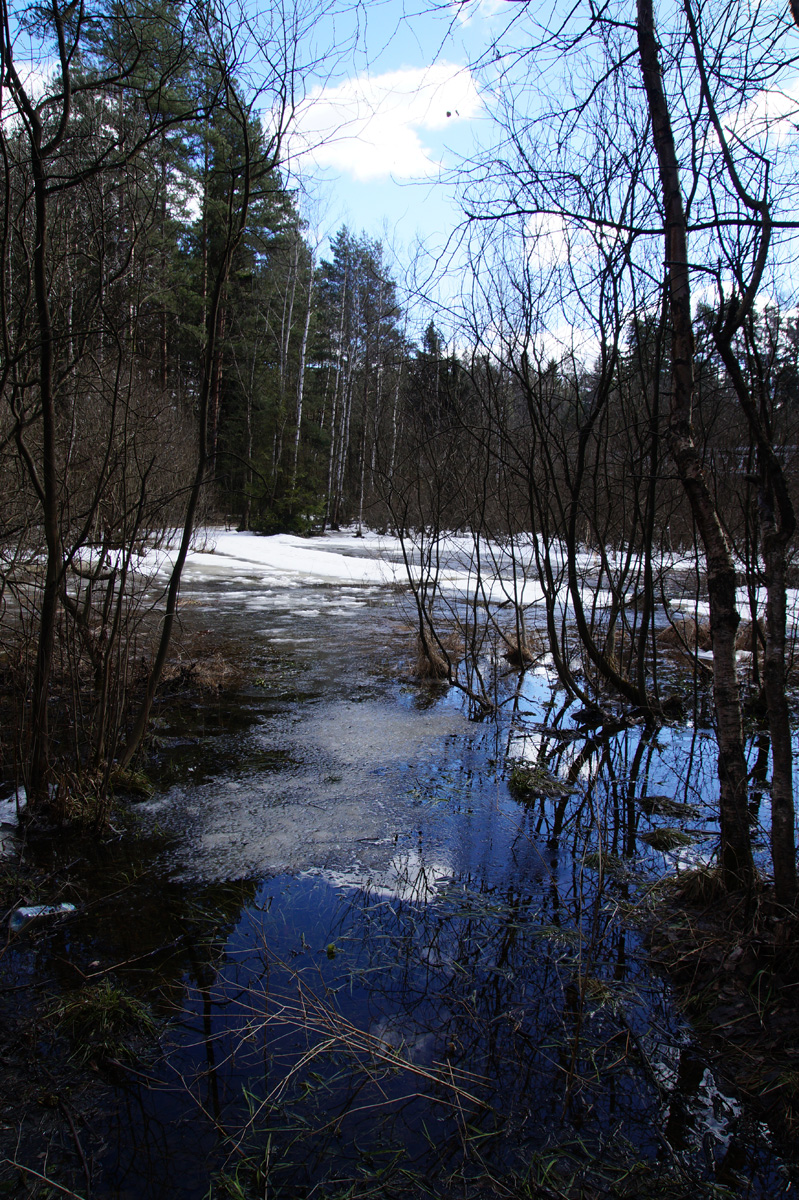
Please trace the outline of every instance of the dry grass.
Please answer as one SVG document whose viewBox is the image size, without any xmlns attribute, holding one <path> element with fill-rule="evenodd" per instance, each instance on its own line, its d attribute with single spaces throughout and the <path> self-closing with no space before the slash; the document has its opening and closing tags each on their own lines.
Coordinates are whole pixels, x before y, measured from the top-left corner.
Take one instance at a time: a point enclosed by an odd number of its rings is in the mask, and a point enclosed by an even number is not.
<svg viewBox="0 0 799 1200">
<path fill-rule="evenodd" d="M 711 650 L 712 644 L 709 623 L 704 621 L 698 622 L 690 616 L 676 616 L 669 625 L 657 634 L 657 643 L 660 648 L 686 651 L 703 650 Z"/>
<path fill-rule="evenodd" d="M 142 1037 L 153 1038 L 157 1029 L 147 1006 L 106 978 L 98 984 L 90 984 L 69 995 L 59 999 L 44 1019 L 71 1040 L 73 1057 L 81 1063 L 94 1058 L 136 1058 L 136 1052 L 132 1042 Z"/>
<path fill-rule="evenodd" d="M 520 667 L 528 667 L 537 661 L 543 651 L 541 646 L 535 640 L 528 638 L 520 643 L 515 639 L 509 640 L 503 656 L 511 666 Z"/>
<path fill-rule="evenodd" d="M 642 811 L 648 815 L 656 815 L 674 818 L 695 819 L 699 816 L 699 810 L 694 806 L 685 802 L 677 801 L 667 796 L 655 795 L 641 795 L 638 799 L 638 804 Z"/>
<path fill-rule="evenodd" d="M 703 865 L 696 868 L 681 871 L 663 881 L 661 888 L 674 902 L 699 907 L 711 905 L 727 897 L 721 868 L 717 866 Z"/>
<path fill-rule="evenodd" d="M 575 788 L 556 778 L 542 767 L 517 763 L 513 767 L 508 782 L 509 790 L 516 800 L 527 802 L 541 797 L 550 798 L 561 798 L 572 793 Z"/>
<path fill-rule="evenodd" d="M 695 840 L 693 836 L 679 829 L 668 827 L 663 827 L 638 834 L 639 840 L 657 851 L 665 852 L 693 845 Z"/>
<path fill-rule="evenodd" d="M 452 658 L 462 648 L 455 634 L 446 634 L 435 639 L 429 634 L 425 639 L 417 633 L 415 642 L 414 677 L 424 680 L 441 680 L 449 678 Z"/>
<path fill-rule="evenodd" d="M 650 954 L 669 974 L 676 996 L 712 1049 L 715 1063 L 777 1135 L 791 1144 L 799 1132 L 799 1107 L 794 1064 L 799 1058 L 799 1017 L 795 999 L 799 978 L 799 922 L 795 914 L 776 904 L 771 887 L 759 881 L 751 894 L 725 893 L 720 869 L 704 867 L 680 873 L 658 888 L 663 903 L 656 908 L 656 922 L 650 929 Z"/>
<path fill-rule="evenodd" d="M 739 625 L 736 634 L 734 645 L 736 651 L 752 651 L 754 627 L 752 620 L 743 620 Z M 762 656 L 765 644 L 765 627 L 763 622 L 760 618 L 757 623 L 756 641 L 758 656 Z"/>
<path fill-rule="evenodd" d="M 241 677 L 241 670 L 227 660 L 221 652 L 214 652 L 206 656 L 187 660 L 180 655 L 167 664 L 162 675 L 161 685 L 164 690 L 173 690 L 191 689 L 203 692 L 218 692 L 236 686 Z"/>
</svg>

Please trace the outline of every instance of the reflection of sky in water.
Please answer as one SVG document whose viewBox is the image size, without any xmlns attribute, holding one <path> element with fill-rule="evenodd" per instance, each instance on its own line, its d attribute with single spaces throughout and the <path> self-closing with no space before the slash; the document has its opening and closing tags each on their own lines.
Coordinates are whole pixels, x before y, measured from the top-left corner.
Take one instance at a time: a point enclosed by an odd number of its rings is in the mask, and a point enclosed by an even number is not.
<svg viewBox="0 0 799 1200">
<path fill-rule="evenodd" d="M 670 1004 L 667 985 L 647 970 L 639 935 L 619 922 L 618 910 L 635 904 L 644 869 L 705 859 L 715 843 L 710 808 L 716 792 L 714 742 L 704 729 L 664 728 L 648 739 L 640 727 L 562 741 L 530 727 L 554 722 L 560 704 L 543 669 L 526 674 L 523 692 L 495 723 L 468 721 L 458 696 L 401 683 L 410 649 L 391 595 L 379 588 L 238 573 L 232 581 L 201 570 L 187 578 L 183 624 L 213 622 L 222 652 L 242 662 L 241 697 L 184 714 L 176 695 L 160 717 L 164 761 L 180 758 L 181 776 L 139 809 L 143 825 L 170 831 L 173 841 L 162 854 L 163 886 L 179 899 L 182 967 L 166 989 L 179 995 L 180 1013 L 165 1038 L 165 1060 L 147 1068 L 156 1085 L 141 1087 L 133 1076 L 103 1129 L 108 1195 L 204 1200 L 210 1171 L 229 1160 L 223 1129 L 260 1162 L 268 1149 L 275 1169 L 270 1185 L 310 1191 L 331 1171 L 366 1171 L 366 1152 L 383 1164 L 397 1146 L 436 1181 L 464 1161 L 453 1110 L 460 1104 L 486 1163 L 499 1172 L 524 1165 L 535 1152 L 576 1137 L 597 1150 L 618 1130 L 654 1163 L 668 1144 L 694 1172 L 705 1170 L 704 1137 L 728 1147 L 740 1114 L 710 1074 Z M 697 804 L 696 846 L 665 857 L 639 843 L 637 834 L 675 821 L 643 812 L 635 799 L 658 794 Z M 505 761 L 510 755 L 575 785 L 574 795 L 518 803 L 508 792 Z M 777 1194 L 766 1146 L 751 1137 L 761 1159 L 748 1161 L 756 1196 Z M 73 945 L 93 958 L 100 915 L 72 927 Z M 600 877 L 593 865 L 599 852 L 622 859 L 629 871 Z M 148 953 L 164 938 L 163 922 L 153 919 L 154 931 L 136 953 Z M 223 904 L 224 888 L 247 887 L 243 899 Z M 459 1080 L 472 1100 L 455 1099 L 447 1080 Z M 206 912 L 192 916 L 192 902 L 202 892 Z M 111 922 L 102 938 L 119 936 Z"/>
<path fill-rule="evenodd" d="M 424 857 L 416 849 L 407 849 L 399 854 L 395 854 L 385 868 L 375 873 L 365 871 L 357 865 L 348 870 L 324 870 L 309 873 L 316 874 L 333 888 L 368 893 L 371 897 L 390 898 L 418 903 L 426 903 L 436 899 L 443 887 L 453 882 L 452 864 Z"/>
<path fill-rule="evenodd" d="M 643 1154 L 657 1157 L 665 1130 L 685 1165 L 704 1164 L 708 1133 L 720 1150 L 735 1140 L 739 1111 L 692 1052 L 685 1030 L 670 1011 L 666 986 L 641 968 L 634 939 L 618 930 L 601 944 L 591 944 L 592 903 L 581 922 L 575 896 L 532 883 L 524 891 L 453 877 L 443 860 L 430 866 L 412 849 L 373 875 L 331 871 L 264 882 L 233 925 L 212 970 L 189 979 L 181 1025 L 174 1031 L 169 1066 L 155 1072 L 165 1085 L 179 1077 L 184 1088 L 172 1102 L 169 1141 L 179 1163 L 195 1149 L 195 1160 L 173 1194 L 200 1199 L 200 1186 L 191 1187 L 200 1149 L 214 1146 L 216 1123 L 235 1131 L 250 1154 L 270 1146 L 275 1168 L 271 1186 L 314 1185 L 333 1169 L 341 1175 L 357 1170 L 362 1157 L 401 1146 L 431 1179 L 457 1167 L 464 1153 L 447 1114 L 458 1107 L 477 1140 L 485 1167 L 499 1172 L 523 1165 L 536 1150 L 565 1141 L 574 1128 L 585 1146 L 598 1146 L 621 1128 Z M 126 1182 L 133 1187 L 144 1163 L 162 1154 L 158 1088 L 131 1092 L 119 1139 L 137 1144 Z M 578 1027 L 580 1043 L 573 1091 L 567 1099 L 564 1089 Z M 750 1194 L 768 1196 L 776 1178 L 766 1168 L 765 1185 Z M 497 1136 L 496 1113 L 508 1121 L 507 1137 Z M 584 1012 L 578 1013 L 580 979 L 586 979 Z M 631 1039 L 642 1053 L 623 1054 Z M 407 884 L 424 876 L 424 892 Z M 623 976 L 617 967 L 629 955 Z"/>
</svg>

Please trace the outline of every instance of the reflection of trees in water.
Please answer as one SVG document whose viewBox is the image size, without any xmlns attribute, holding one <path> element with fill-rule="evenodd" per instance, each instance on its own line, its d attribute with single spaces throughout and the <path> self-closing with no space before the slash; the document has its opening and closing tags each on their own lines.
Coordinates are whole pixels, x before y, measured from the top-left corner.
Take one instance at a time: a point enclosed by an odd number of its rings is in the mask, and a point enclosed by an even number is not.
<svg viewBox="0 0 799 1200">
<path fill-rule="evenodd" d="M 522 729 L 546 773 L 576 790 L 515 805 L 504 799 L 499 819 L 510 823 L 506 862 L 496 866 L 491 887 L 481 872 L 451 881 L 419 851 L 401 856 L 390 885 L 338 890 L 312 879 L 222 888 L 217 898 L 229 914 L 224 945 L 212 917 L 214 890 L 175 909 L 165 904 L 162 935 L 188 934 L 173 961 L 189 985 L 181 999 L 174 970 L 164 982 L 182 1012 L 167 1038 L 165 1063 L 144 1070 L 148 1084 L 128 1090 L 114 1128 L 119 1144 L 135 1146 L 136 1177 L 159 1180 L 158 1162 L 169 1159 L 201 1175 L 220 1153 L 253 1195 L 325 1183 L 359 1179 L 393 1186 L 402 1171 L 425 1174 L 443 1188 L 460 1175 L 521 1173 L 537 1151 L 578 1138 L 594 1158 L 618 1136 L 654 1164 L 659 1149 L 680 1155 L 689 1174 L 703 1166 L 704 1087 L 682 1063 L 685 1036 L 672 1020 L 663 987 L 642 968 L 639 935 L 622 923 L 641 895 L 638 833 L 653 816 L 641 800 L 660 790 L 682 798 L 703 759 L 713 780 L 712 744 L 701 731 L 675 736 L 676 748 L 643 727 L 563 728 L 570 711 L 555 702 L 537 729 L 519 712 L 513 730 L 486 723 L 480 745 L 500 763 Z M 157 923 L 142 913 L 151 940 L 132 934 L 138 952 L 150 948 Z M 667 780 L 661 759 L 676 760 L 682 764 Z M 453 796 L 464 783 L 458 772 L 448 773 Z"/>
<path fill-rule="evenodd" d="M 653 781 L 662 788 L 664 768 L 659 752 L 662 748 L 657 731 L 649 726 L 624 727 L 620 722 L 606 722 L 602 728 L 592 731 L 561 727 L 560 721 L 569 714 L 567 704 L 547 723 L 525 724 L 518 719 L 511 732 L 510 753 L 517 749 L 540 770 L 564 784 L 564 795 L 558 799 L 536 798 L 530 806 L 535 815 L 534 834 L 556 850 L 566 836 L 570 835 L 570 848 L 575 869 L 579 871 L 585 852 L 633 858 L 636 853 L 636 836 L 641 814 L 637 799 L 645 794 Z"/>
<path fill-rule="evenodd" d="M 712 743 L 700 729 L 689 734 L 630 727 L 573 728 L 568 708 L 554 698 L 542 723 L 517 710 L 512 727 L 486 723 L 475 760 L 486 752 L 501 763 L 522 732 L 538 766 L 574 790 L 516 805 L 504 799 L 499 819 L 511 825 L 506 862 L 495 867 L 491 886 L 482 873 L 450 881 L 420 852 L 397 857 L 406 867 L 390 884 L 338 892 L 319 879 L 231 886 L 215 897 L 227 912 L 224 946 L 213 921 L 214 892 L 164 911 L 163 936 L 189 931 L 174 961 L 189 983 L 185 997 L 177 996 L 175 971 L 165 981 L 182 1010 L 165 1046 L 166 1062 L 145 1072 L 150 1083 L 128 1092 L 114 1132 L 135 1145 L 138 1176 L 158 1180 L 158 1160 L 185 1162 L 189 1139 L 214 1161 L 219 1153 L 248 1180 L 246 1195 L 313 1187 L 323 1180 L 399 1180 L 401 1170 L 426 1174 L 443 1188 L 459 1174 L 522 1172 L 534 1153 L 577 1137 L 594 1156 L 617 1134 L 652 1163 L 673 1129 L 688 1173 L 702 1165 L 703 1100 L 695 1072 L 681 1069 L 684 1035 L 673 1023 L 663 988 L 642 968 L 639 935 L 622 923 L 641 895 L 638 832 L 654 817 L 642 800 L 659 791 L 686 798 L 704 760 L 713 780 Z M 132 934 L 139 953 L 151 946 L 157 922 L 142 914 L 151 940 Z M 454 795 L 465 783 L 462 768 L 446 775 Z M 197 1155 L 191 1170 L 207 1170 Z"/>
<path fill-rule="evenodd" d="M 591 841 L 590 851 L 631 858 L 639 856 L 660 873 L 673 869 L 676 859 L 653 858 L 640 836 L 686 823 L 698 849 L 691 854 L 699 861 L 714 860 L 718 851 L 718 814 L 717 747 L 710 724 L 698 712 L 692 724 L 655 727 L 644 724 L 631 724 L 604 714 L 599 729 L 577 728 L 570 722 L 595 716 L 589 709 L 581 719 L 567 700 L 559 706 L 515 703 L 510 722 L 505 754 L 509 762 L 528 766 L 563 785 L 564 795 L 556 799 L 531 794 L 527 805 L 535 817 L 534 834 L 556 847 L 563 845 L 579 858 L 583 839 Z M 767 793 L 770 743 L 767 729 L 753 728 L 746 741 L 745 752 L 749 768 L 751 821 L 763 821 L 754 843 L 762 842 L 768 829 L 769 811 L 761 812 L 762 796 Z"/>
<path fill-rule="evenodd" d="M 324 899 L 298 943 L 287 952 L 279 910 L 254 913 L 250 944 L 229 957 L 218 978 L 212 1016 L 215 1070 L 224 1072 L 228 1102 L 218 1118 L 231 1135 L 230 1163 L 262 1161 L 267 1146 L 271 1157 L 270 1187 L 304 1176 L 309 1186 L 329 1175 L 342 1180 L 375 1173 L 396 1158 L 396 1166 L 435 1174 L 439 1181 L 464 1173 L 519 1169 L 532 1152 L 578 1125 L 586 1142 L 599 1141 L 619 1124 L 644 1156 L 657 1148 L 652 1129 L 664 1097 L 640 1048 L 651 1023 L 671 1036 L 658 984 L 643 978 L 636 954 L 637 937 L 621 929 L 616 910 L 631 894 L 629 884 L 597 870 L 549 871 L 535 895 L 511 885 L 497 888 L 466 879 L 440 887 L 434 903 L 420 903 L 437 885 L 420 866 L 397 897 L 366 889 L 341 897 L 333 913 Z M 247 1107 L 235 1103 L 233 1080 L 246 1087 Z M 196 1094 L 203 1068 L 198 1058 L 195 1079 L 186 1084 Z"/>
</svg>

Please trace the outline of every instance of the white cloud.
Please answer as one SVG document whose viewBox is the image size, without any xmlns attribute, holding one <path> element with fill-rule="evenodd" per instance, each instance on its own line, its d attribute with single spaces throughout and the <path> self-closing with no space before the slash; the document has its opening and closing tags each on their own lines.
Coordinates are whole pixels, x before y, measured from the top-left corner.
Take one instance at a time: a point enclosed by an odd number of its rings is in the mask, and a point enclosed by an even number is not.
<svg viewBox="0 0 799 1200">
<path fill-rule="evenodd" d="M 722 123 L 739 137 L 745 138 L 749 135 L 768 132 L 771 136 L 781 140 L 795 133 L 799 124 L 799 78 L 795 78 L 779 89 L 775 88 L 763 90 L 743 109 L 732 112 Z"/>
<path fill-rule="evenodd" d="M 469 24 L 479 15 L 490 19 L 506 5 L 506 0 L 453 0 L 451 7 L 457 20 L 463 25 Z"/>
<path fill-rule="evenodd" d="M 56 59 L 45 58 L 38 62 L 20 61 L 15 63 L 18 76 L 23 87 L 34 103 L 40 100 L 47 91 L 58 65 Z M 9 89 L 3 89 L 0 111 L 0 120 L 13 124 L 20 119 Z"/>
<path fill-rule="evenodd" d="M 438 132 L 457 122 L 471 119 L 481 110 L 481 101 L 469 68 L 442 62 L 426 68 L 405 68 L 375 76 L 362 75 L 335 87 L 314 89 L 298 108 L 290 140 L 289 156 L 295 165 L 308 163 L 348 173 L 359 182 L 390 178 L 407 180 L 432 177 L 441 165 L 434 151 L 423 142 L 420 131 Z"/>
</svg>

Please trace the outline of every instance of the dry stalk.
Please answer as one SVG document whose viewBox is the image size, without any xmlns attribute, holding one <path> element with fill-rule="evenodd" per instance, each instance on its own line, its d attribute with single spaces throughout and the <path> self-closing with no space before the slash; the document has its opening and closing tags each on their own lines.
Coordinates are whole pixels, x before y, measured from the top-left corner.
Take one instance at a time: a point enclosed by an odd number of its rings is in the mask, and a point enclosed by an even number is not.
<svg viewBox="0 0 799 1200">
<path fill-rule="evenodd" d="M 441 1088 L 452 1100 L 462 1115 L 464 1102 L 487 1110 L 491 1106 L 467 1089 L 489 1084 L 482 1076 L 444 1064 L 433 1063 L 431 1068 L 415 1063 L 398 1048 L 382 1038 L 358 1027 L 322 999 L 300 979 L 296 972 L 291 971 L 296 985 L 296 995 L 268 995 L 269 1011 L 264 1013 L 253 1005 L 252 1012 L 264 1029 L 272 1025 L 288 1026 L 310 1037 L 316 1035 L 319 1040 L 308 1048 L 250 1114 L 232 1147 L 232 1153 L 241 1154 L 243 1142 L 262 1114 L 282 1099 L 290 1085 L 311 1062 L 328 1053 L 345 1051 L 357 1062 L 357 1066 L 381 1090 L 384 1105 L 389 1102 L 373 1069 L 375 1065 L 401 1072 Z M 252 1023 L 247 1022 L 247 1036 L 252 1034 Z M 432 1097 L 442 1103 L 449 1103 L 444 1097 Z M 278 960 L 284 970 L 290 971 L 286 964 Z"/>
</svg>

